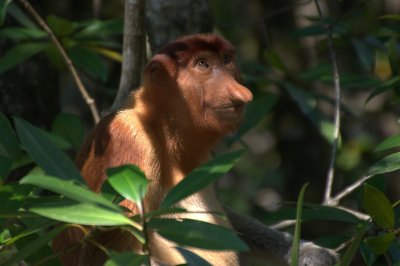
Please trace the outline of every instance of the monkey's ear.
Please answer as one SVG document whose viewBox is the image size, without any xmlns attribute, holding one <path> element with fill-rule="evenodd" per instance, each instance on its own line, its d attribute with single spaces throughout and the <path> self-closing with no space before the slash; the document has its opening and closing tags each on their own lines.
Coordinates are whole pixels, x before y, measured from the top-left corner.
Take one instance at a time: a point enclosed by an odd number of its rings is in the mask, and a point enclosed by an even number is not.
<svg viewBox="0 0 400 266">
<path fill-rule="evenodd" d="M 162 54 L 156 54 L 150 61 L 146 66 L 144 72 L 144 81 L 152 83 L 163 83 L 172 80 L 176 79 L 177 66 L 173 59 L 172 59 L 166 55 Z"/>
</svg>

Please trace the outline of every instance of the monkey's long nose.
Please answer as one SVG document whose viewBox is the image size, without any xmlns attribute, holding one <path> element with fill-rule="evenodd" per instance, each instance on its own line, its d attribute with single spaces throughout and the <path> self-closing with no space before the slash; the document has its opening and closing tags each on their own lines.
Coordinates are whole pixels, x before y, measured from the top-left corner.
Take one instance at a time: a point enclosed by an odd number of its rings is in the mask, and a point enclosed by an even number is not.
<svg viewBox="0 0 400 266">
<path fill-rule="evenodd" d="M 231 96 L 231 100 L 234 102 L 241 103 L 246 103 L 250 102 L 253 98 L 253 96 L 250 90 L 237 82 L 235 80 L 230 84 L 229 88 L 229 92 Z"/>
</svg>

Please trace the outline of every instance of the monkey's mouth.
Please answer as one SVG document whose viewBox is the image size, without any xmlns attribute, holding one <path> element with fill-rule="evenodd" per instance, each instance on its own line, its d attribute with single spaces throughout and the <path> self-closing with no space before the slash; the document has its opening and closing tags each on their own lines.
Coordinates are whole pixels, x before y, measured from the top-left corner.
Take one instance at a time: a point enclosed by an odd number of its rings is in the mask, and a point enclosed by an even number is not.
<svg viewBox="0 0 400 266">
<path fill-rule="evenodd" d="M 245 110 L 246 104 L 241 102 L 236 102 L 238 103 L 231 103 L 215 106 L 214 105 L 213 110 L 216 116 L 221 120 L 225 122 L 239 122 L 242 118 Z"/>
</svg>

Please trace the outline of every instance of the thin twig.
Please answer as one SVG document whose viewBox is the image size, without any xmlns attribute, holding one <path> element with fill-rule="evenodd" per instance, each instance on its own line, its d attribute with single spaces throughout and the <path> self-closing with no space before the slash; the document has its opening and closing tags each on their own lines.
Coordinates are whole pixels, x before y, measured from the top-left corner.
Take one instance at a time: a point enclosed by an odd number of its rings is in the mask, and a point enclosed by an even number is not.
<svg viewBox="0 0 400 266">
<path fill-rule="evenodd" d="M 333 204 L 336 203 L 337 203 L 343 198 L 350 194 L 355 190 L 361 186 L 366 180 L 370 179 L 373 175 L 369 175 L 361 178 L 349 186 L 348 186 L 334 197 L 330 199 Z"/>
<path fill-rule="evenodd" d="M 98 111 L 96 107 L 95 102 L 90 96 L 84 86 L 71 60 L 68 56 L 65 50 L 57 38 L 49 27 L 46 23 L 27 0 L 18 0 L 22 5 L 34 18 L 37 22 L 49 35 L 51 39 L 58 49 L 64 60 L 69 70 L 72 75 L 79 90 L 86 103 L 90 109 L 95 123 L 98 123 L 100 119 Z"/>
<path fill-rule="evenodd" d="M 332 27 L 331 25 L 326 27 L 328 42 L 329 50 L 333 68 L 333 72 L 335 92 L 335 105 L 334 124 L 334 128 L 333 141 L 331 155 L 330 163 L 327 175 L 327 180 L 324 197 L 324 203 L 330 204 L 334 174 L 334 170 L 337 148 L 339 139 L 340 127 L 341 100 L 340 78 L 333 45 Z M 324 17 L 320 6 L 318 0 L 314 0 L 322 23 L 324 24 Z"/>
<path fill-rule="evenodd" d="M 287 228 L 295 225 L 296 224 L 296 220 L 284 220 L 282 221 L 277 223 L 269 226 L 271 229 L 278 230 L 283 230 Z"/>
</svg>

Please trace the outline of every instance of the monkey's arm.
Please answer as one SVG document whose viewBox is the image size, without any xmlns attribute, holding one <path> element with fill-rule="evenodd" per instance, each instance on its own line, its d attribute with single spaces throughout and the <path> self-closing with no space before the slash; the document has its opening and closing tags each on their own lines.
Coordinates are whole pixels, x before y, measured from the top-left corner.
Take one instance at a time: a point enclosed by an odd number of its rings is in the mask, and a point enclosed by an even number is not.
<svg viewBox="0 0 400 266">
<path fill-rule="evenodd" d="M 231 209 L 224 206 L 224 209 L 233 227 L 238 233 L 241 238 L 246 242 L 252 252 L 253 251 L 269 255 L 284 261 L 289 264 L 291 255 L 291 249 L 293 238 L 290 234 L 274 230 L 259 222 L 249 217 L 236 213 Z M 326 266 L 333 265 L 337 262 L 338 258 L 337 254 L 334 251 L 320 247 L 308 241 L 302 241 L 301 244 L 299 254 L 299 265 L 318 266 Z"/>
</svg>

